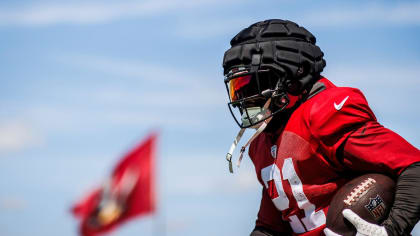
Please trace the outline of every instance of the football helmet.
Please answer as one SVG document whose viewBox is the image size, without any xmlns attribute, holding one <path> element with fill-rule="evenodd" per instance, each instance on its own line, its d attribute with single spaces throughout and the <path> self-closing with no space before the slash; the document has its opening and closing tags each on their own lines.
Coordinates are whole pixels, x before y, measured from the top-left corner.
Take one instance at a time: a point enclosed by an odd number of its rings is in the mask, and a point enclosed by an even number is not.
<svg viewBox="0 0 420 236">
<path fill-rule="evenodd" d="M 290 103 L 290 97 L 304 94 L 308 92 L 316 80 L 318 80 L 322 71 L 326 64 L 322 52 L 319 47 L 315 45 L 316 39 L 309 31 L 293 22 L 275 19 L 255 23 L 239 32 L 230 42 L 231 48 L 224 53 L 223 64 L 226 88 L 229 96 L 229 108 L 238 125 L 242 128 L 254 127 L 259 123 L 268 118 L 287 108 L 293 107 Z M 271 112 L 262 111 L 262 107 L 270 97 L 271 103 L 268 108 Z M 235 108 L 238 108 L 239 115 L 235 114 Z"/>
<path fill-rule="evenodd" d="M 241 130 L 232 145 L 226 157 L 229 162 L 230 171 L 233 172 L 231 161 L 233 152 L 246 128 L 256 128 L 256 132 L 241 149 L 238 166 L 247 145 L 262 132 L 274 116 L 282 111 L 294 109 L 308 92 L 319 78 L 322 71 L 326 64 L 321 50 L 316 44 L 316 39 L 309 31 L 293 22 L 285 20 L 273 19 L 255 23 L 239 32 L 230 42 L 231 48 L 226 51 L 223 59 L 224 79 L 229 99 L 228 106 L 231 113 Z"/>
</svg>

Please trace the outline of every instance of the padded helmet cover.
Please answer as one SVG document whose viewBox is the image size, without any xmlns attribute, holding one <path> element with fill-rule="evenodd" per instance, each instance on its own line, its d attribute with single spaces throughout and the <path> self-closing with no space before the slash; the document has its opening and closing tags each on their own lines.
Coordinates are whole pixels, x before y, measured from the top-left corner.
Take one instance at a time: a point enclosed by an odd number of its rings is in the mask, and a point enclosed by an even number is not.
<svg viewBox="0 0 420 236">
<path fill-rule="evenodd" d="M 243 67 L 248 68 L 255 67 L 255 54 L 259 54 L 258 68 L 267 68 L 276 70 L 282 73 L 286 73 L 286 82 L 289 89 L 292 94 L 299 94 L 305 89 L 312 86 L 315 81 L 319 79 L 321 73 L 326 64 L 323 58 L 323 53 L 319 47 L 315 45 L 316 39 L 309 31 L 293 22 L 285 20 L 272 19 L 255 23 L 239 32 L 230 42 L 231 48 L 225 52 L 223 61 L 224 75 L 228 74 L 231 69 Z"/>
</svg>

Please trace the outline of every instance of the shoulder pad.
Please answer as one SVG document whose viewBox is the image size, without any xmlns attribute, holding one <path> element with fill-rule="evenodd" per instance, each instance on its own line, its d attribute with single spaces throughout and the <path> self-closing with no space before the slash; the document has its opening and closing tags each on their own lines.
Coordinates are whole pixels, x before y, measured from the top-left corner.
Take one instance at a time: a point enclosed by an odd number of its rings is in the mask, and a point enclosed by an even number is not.
<svg viewBox="0 0 420 236">
<path fill-rule="evenodd" d="M 310 109 L 309 122 L 312 133 L 315 137 L 327 140 L 336 140 L 342 137 L 346 133 L 359 127 L 367 122 L 367 121 L 376 120 L 376 118 L 369 106 L 364 96 L 360 90 L 354 88 L 344 87 L 336 87 L 334 88 L 326 89 L 309 100 L 312 104 Z"/>
</svg>

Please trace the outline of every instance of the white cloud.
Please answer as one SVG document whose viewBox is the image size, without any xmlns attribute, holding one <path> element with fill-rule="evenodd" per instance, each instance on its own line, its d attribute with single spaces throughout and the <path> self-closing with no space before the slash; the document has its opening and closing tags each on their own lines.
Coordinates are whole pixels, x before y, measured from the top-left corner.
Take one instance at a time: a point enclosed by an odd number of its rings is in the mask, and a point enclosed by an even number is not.
<svg viewBox="0 0 420 236">
<path fill-rule="evenodd" d="M 185 70 L 181 68 L 160 64 L 152 64 L 139 61 L 133 61 L 86 55 L 62 55 L 54 59 L 55 61 L 59 60 L 67 65 L 71 64 L 83 69 L 96 71 L 108 75 L 112 75 L 121 80 L 129 80 L 133 87 L 110 86 L 98 86 L 94 89 L 84 90 L 78 87 L 76 91 L 71 91 L 72 94 L 78 94 L 78 96 L 88 97 L 98 102 L 114 105 L 129 105 L 153 107 L 182 109 L 204 107 L 215 107 L 225 104 L 227 96 L 223 85 L 215 86 L 210 82 L 214 80 L 210 73 L 204 73 L 201 71 Z M 147 84 L 147 88 L 144 88 L 144 84 Z M 60 94 L 64 93 L 60 90 Z"/>
<path fill-rule="evenodd" d="M 80 130 L 89 130 L 102 129 L 111 125 L 131 125 L 134 127 L 176 127 L 196 130 L 204 124 L 203 120 L 197 118 L 186 112 L 171 113 L 164 109 L 156 109 L 152 110 L 139 107 L 137 109 L 129 108 L 106 108 L 90 109 L 84 106 L 68 107 L 49 105 L 38 105 L 25 110 L 20 116 L 30 117 L 31 121 L 41 127 L 44 133 L 64 133 L 68 134 L 74 132 L 80 132 Z M 26 139 L 21 140 L 25 141 Z"/>
<path fill-rule="evenodd" d="M 142 61 L 138 61 L 119 59 L 99 56 L 82 54 L 59 54 L 52 59 L 67 65 L 73 65 L 82 68 L 104 73 L 108 75 L 116 75 L 122 78 L 133 78 L 137 80 L 142 79 L 140 80 L 156 83 L 160 83 L 168 85 L 177 85 L 181 84 L 183 85 L 195 82 L 194 81 L 192 72 L 184 71 L 180 69 L 160 64 L 153 64 Z"/>
<path fill-rule="evenodd" d="M 166 190 L 170 195 L 191 195 L 198 196 L 210 194 L 234 194 L 252 191 L 257 191 L 260 187 L 255 175 L 255 171 L 251 163 L 251 160 L 245 157 L 244 162 L 240 169 L 235 168 L 235 174 L 233 175 L 229 173 L 227 161 L 225 159 L 223 154 L 214 153 L 213 155 L 203 155 L 197 152 L 197 155 L 189 156 L 175 156 L 165 159 L 165 163 L 163 173 L 165 173 L 164 177 Z M 179 175 L 179 168 L 174 168 L 172 167 L 186 167 L 185 175 Z"/>
<path fill-rule="evenodd" d="M 394 5 L 378 5 L 367 3 L 363 6 L 358 5 L 354 6 L 342 5 L 338 7 L 329 7 L 323 6 L 322 10 L 312 9 L 308 12 L 303 11 L 294 17 L 299 22 L 306 27 L 346 27 L 353 26 L 362 27 L 372 25 L 384 25 L 388 24 L 393 25 L 420 25 L 420 2 L 413 2 L 411 3 L 398 3 Z M 198 40 L 216 36 L 229 34 L 232 36 L 237 33 L 240 29 L 244 28 L 257 21 L 262 20 L 254 15 L 244 16 L 235 16 L 229 15 L 225 17 L 219 18 L 203 15 L 192 21 L 184 22 L 176 28 L 178 37 Z M 263 16 L 264 19 L 268 17 Z"/>
<path fill-rule="evenodd" d="M 211 117 L 210 113 L 219 108 L 225 109 L 226 97 L 225 87 L 221 83 L 218 88 L 212 83 L 213 79 L 207 78 L 201 73 L 197 79 L 198 72 L 189 71 L 169 66 L 144 63 L 140 61 L 133 61 L 86 55 L 77 55 L 71 54 L 53 58 L 53 60 L 75 68 L 79 71 L 95 72 L 99 78 L 102 74 L 108 77 L 106 83 L 97 83 L 87 80 L 82 83 L 48 84 L 48 88 L 44 92 L 46 96 L 55 97 L 54 102 L 48 104 L 36 102 L 29 104 L 20 110 L 16 117 L 27 117 L 45 132 L 75 132 L 79 129 L 94 129 L 109 125 L 122 125 L 170 127 L 176 127 L 188 130 L 196 130 L 211 122 Z"/>
<path fill-rule="evenodd" d="M 44 141 L 43 137 L 39 136 L 29 125 L 22 122 L 12 121 L 0 122 L 0 153 L 10 152 L 13 151 L 18 151 L 30 147 L 41 145 Z"/>
<path fill-rule="evenodd" d="M 198 72 L 190 71 L 170 66 L 144 63 L 140 61 L 134 61 L 86 55 L 66 55 L 59 57 L 53 57 L 52 59 L 79 71 L 98 74 L 94 79 L 87 78 L 81 83 L 73 83 L 71 79 L 66 80 L 62 83 L 45 84 L 39 85 L 46 88 L 43 92 L 44 96 L 55 98 L 48 103 L 41 100 L 29 101 L 17 110 L 14 115 L 17 119 L 26 118 L 46 134 L 55 133 L 67 133 L 80 132 L 80 130 L 93 130 L 112 125 L 132 125 L 138 127 L 172 127 L 178 129 L 195 131 L 211 123 L 213 117 L 211 113 L 218 109 L 226 111 L 225 105 L 227 96 L 223 84 L 217 86 L 213 85 L 213 77 L 206 79 L 202 71 L 197 78 Z M 4 145 L 19 147 L 34 139 L 32 133 L 24 133 L 21 126 L 18 132 L 14 132 L 16 137 L 3 140 Z M 104 74 L 108 78 L 100 83 L 94 82 Z M 5 105 L 9 107 L 14 107 L 10 103 Z"/>
<path fill-rule="evenodd" d="M 234 18 L 225 18 L 201 17 L 197 17 L 197 19 L 187 22 L 183 22 L 183 25 L 178 25 L 176 33 L 178 37 L 190 39 L 202 40 L 211 37 L 227 34 L 233 36 L 240 31 L 239 30 L 249 26 L 258 20 L 251 16 L 250 17 Z"/>
<path fill-rule="evenodd" d="M 379 5 L 371 4 L 359 5 L 355 7 L 350 6 L 337 8 L 326 8 L 322 10 L 322 14 L 315 14 L 311 13 L 305 14 L 301 21 L 301 22 L 305 22 L 305 25 L 325 27 L 334 27 L 339 26 L 339 27 L 356 25 L 361 26 L 376 24 L 409 25 L 420 25 L 420 2 L 408 2 L 406 3 L 398 3 L 394 5 Z"/>
<path fill-rule="evenodd" d="M 393 25 L 420 25 L 420 2 L 412 2 L 410 3 L 398 3 L 394 5 L 378 5 L 367 3 L 363 6 L 358 5 L 354 7 L 345 5 L 338 7 L 327 7 L 323 6 L 322 10 L 311 9 L 310 12 L 300 12 L 299 15 L 295 16 L 296 20 L 306 27 L 346 27 L 355 25 L 359 27 L 368 26 L 373 24 L 382 25 L 390 24 Z M 192 21 L 185 22 L 177 27 L 176 31 L 179 37 L 198 39 L 203 39 L 220 35 L 229 34 L 234 35 L 241 29 L 247 27 L 251 24 L 261 19 L 252 15 L 246 16 L 229 16 L 221 18 L 215 18 L 212 16 L 201 15 Z M 264 20 L 267 17 L 263 16 Z"/>
<path fill-rule="evenodd" d="M 187 109 L 196 109 L 202 107 L 220 107 L 221 104 L 225 104 L 225 95 L 224 91 L 220 91 L 213 89 L 204 88 L 199 90 L 185 88 L 177 91 L 167 91 L 167 88 L 163 91 L 144 91 L 139 92 L 129 91 L 122 89 L 107 89 L 96 91 L 92 96 L 99 103 L 119 106 L 117 105 L 144 108 L 156 108 L 163 109 L 167 108 L 176 109 L 180 111 Z"/>
<path fill-rule="evenodd" d="M 100 2 L 92 3 L 65 4 L 49 5 L 36 5 L 20 9 L 0 9 L 0 25 L 19 25 L 36 26 L 58 24 L 66 23 L 69 24 L 90 24 L 107 22 L 115 20 L 133 17 L 144 17 L 162 14 L 171 11 L 175 11 L 192 8 L 203 7 L 210 5 L 217 5 L 221 2 L 226 3 L 226 1 L 216 0 L 198 0 L 194 1 L 176 0 L 148 0 L 144 1 L 136 1 L 113 3 L 112 4 Z"/>
<path fill-rule="evenodd" d="M 15 196 L 1 196 L 0 199 L 0 209 L 4 210 L 2 211 L 9 210 L 23 210 L 27 207 L 27 203 L 23 198 Z"/>
</svg>

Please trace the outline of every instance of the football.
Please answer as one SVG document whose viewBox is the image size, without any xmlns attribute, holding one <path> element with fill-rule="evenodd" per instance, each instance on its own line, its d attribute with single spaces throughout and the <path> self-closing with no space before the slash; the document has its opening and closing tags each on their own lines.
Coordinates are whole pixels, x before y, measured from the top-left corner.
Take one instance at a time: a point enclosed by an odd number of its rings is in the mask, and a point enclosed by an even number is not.
<svg viewBox="0 0 420 236">
<path fill-rule="evenodd" d="M 326 223 L 326 227 L 338 234 L 345 236 L 356 235 L 356 230 L 352 224 L 342 216 L 342 211 L 345 209 L 350 209 L 357 214 L 363 219 L 371 223 L 380 224 L 387 217 L 394 200 L 395 186 L 395 182 L 390 177 L 380 174 L 367 174 L 355 178 L 347 183 L 339 189 L 332 199 L 327 215 Z"/>
</svg>

